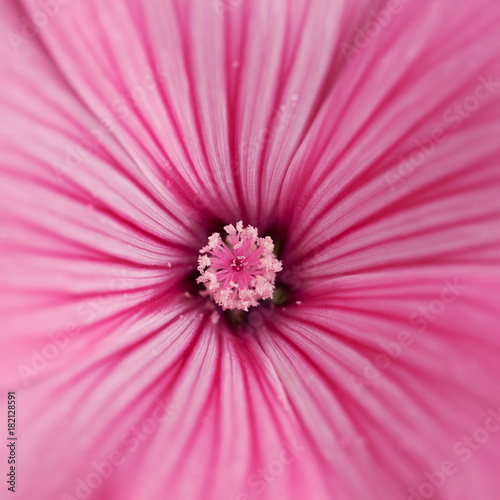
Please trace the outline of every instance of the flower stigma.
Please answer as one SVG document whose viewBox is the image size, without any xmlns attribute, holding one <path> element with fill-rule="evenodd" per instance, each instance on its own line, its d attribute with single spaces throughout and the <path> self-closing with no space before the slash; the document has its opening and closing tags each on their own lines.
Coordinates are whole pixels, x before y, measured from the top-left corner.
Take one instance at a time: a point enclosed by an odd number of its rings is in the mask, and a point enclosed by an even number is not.
<svg viewBox="0 0 500 500">
<path fill-rule="evenodd" d="M 247 311 L 249 307 L 258 306 L 258 301 L 272 298 L 275 285 L 276 273 L 282 270 L 282 263 L 276 257 L 274 253 L 274 244 L 271 236 L 259 237 L 257 229 L 249 225 L 245 229 L 241 220 L 235 226 L 231 224 L 223 227 L 228 236 L 224 242 L 219 233 L 215 232 L 208 239 L 208 244 L 201 249 L 198 259 L 198 270 L 200 274 L 196 281 L 205 285 L 206 291 L 223 310 L 231 310 L 235 309 Z"/>
</svg>

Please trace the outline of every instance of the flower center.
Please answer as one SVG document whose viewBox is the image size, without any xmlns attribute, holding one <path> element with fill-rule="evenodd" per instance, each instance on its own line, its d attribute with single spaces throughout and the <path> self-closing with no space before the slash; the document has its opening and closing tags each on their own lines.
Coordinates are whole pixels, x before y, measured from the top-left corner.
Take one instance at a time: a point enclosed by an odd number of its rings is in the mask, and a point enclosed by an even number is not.
<svg viewBox="0 0 500 500">
<path fill-rule="evenodd" d="M 273 240 L 268 236 L 259 238 L 257 229 L 251 226 L 243 227 L 243 222 L 239 221 L 236 226 L 228 225 L 223 228 L 228 235 L 224 243 L 219 233 L 213 233 L 208 240 L 208 244 L 200 250 L 198 261 L 198 270 L 200 274 L 196 282 L 204 283 L 208 293 L 218 305 L 225 309 L 238 309 L 246 311 L 252 306 L 257 306 L 259 300 L 272 298 L 275 285 L 276 273 L 282 270 L 282 265 L 273 252 L 274 248 Z"/>
<path fill-rule="evenodd" d="M 247 265 L 246 258 L 241 256 L 239 256 L 234 258 L 231 264 L 231 268 L 232 267 L 234 271 L 239 272 L 242 270 L 245 265 Z"/>
</svg>

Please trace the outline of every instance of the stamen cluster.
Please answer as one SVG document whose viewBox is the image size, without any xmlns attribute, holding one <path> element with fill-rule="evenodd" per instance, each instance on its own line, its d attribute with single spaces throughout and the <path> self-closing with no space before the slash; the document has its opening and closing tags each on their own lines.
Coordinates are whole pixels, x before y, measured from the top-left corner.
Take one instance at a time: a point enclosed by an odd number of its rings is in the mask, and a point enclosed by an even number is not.
<svg viewBox="0 0 500 500">
<path fill-rule="evenodd" d="M 282 270 L 282 263 L 276 257 L 274 253 L 274 244 L 271 236 L 259 237 L 257 229 L 249 225 L 243 229 L 243 222 L 239 221 L 236 226 L 228 225 L 223 228 L 228 236 L 224 242 L 219 233 L 214 233 L 209 237 L 207 245 L 201 249 L 198 261 L 198 269 L 200 276 L 196 282 L 204 283 L 208 293 L 218 305 L 225 309 L 238 309 L 246 311 L 252 306 L 257 306 L 259 300 L 272 298 L 275 285 L 276 273 Z"/>
</svg>

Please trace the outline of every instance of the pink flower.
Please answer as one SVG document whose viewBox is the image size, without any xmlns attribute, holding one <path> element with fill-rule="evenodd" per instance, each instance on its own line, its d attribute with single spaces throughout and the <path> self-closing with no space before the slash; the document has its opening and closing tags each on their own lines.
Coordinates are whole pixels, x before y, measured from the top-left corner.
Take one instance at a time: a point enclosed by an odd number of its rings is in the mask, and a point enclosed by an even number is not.
<svg viewBox="0 0 500 500">
<path fill-rule="evenodd" d="M 20 500 L 174 500 L 373 500 L 497 500 L 499 487 L 500 413 L 499 367 L 500 133 L 500 5 L 493 0 L 433 1 L 186 0 L 128 1 L 29 0 L 2 4 L 2 93 L 0 219 L 3 416 L 15 412 L 1 469 Z M 222 238 L 224 225 L 240 241 Z M 214 232 L 214 245 L 198 257 Z"/>
</svg>

